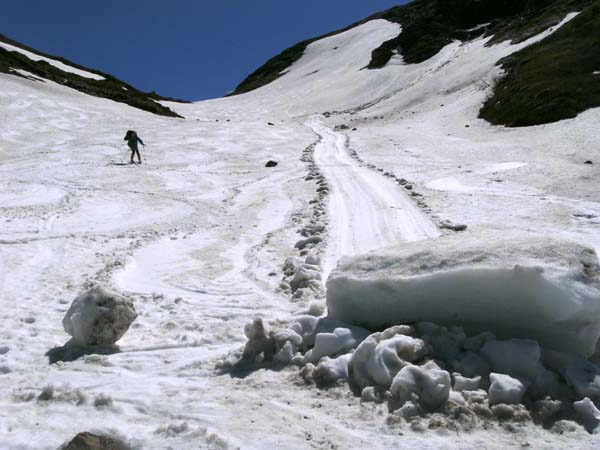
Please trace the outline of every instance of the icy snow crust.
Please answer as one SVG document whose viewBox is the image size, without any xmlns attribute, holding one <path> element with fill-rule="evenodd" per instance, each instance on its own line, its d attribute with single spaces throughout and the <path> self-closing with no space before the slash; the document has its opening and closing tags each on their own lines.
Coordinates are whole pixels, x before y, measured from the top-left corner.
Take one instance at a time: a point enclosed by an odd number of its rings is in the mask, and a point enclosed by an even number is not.
<svg viewBox="0 0 600 450">
<path fill-rule="evenodd" d="M 600 161 L 596 132 L 600 111 L 591 110 L 570 121 L 526 129 L 495 128 L 477 119 L 477 112 L 499 70 L 495 61 L 551 33 L 553 29 L 515 47 L 506 42 L 487 49 L 484 39 L 449 45 L 428 62 L 406 66 L 398 54 L 383 70 L 363 71 L 373 49 L 399 33 L 398 25 L 377 20 L 310 45 L 305 55 L 282 78 L 253 93 L 190 105 L 168 104 L 188 120 L 162 118 L 53 84 L 0 74 L 0 179 L 0 393 L 0 448 L 53 450 L 81 431 L 106 432 L 142 449 L 385 448 L 598 448 L 598 436 L 587 433 L 597 424 L 598 367 L 576 355 L 544 350 L 534 341 L 511 341 L 488 334 L 469 336 L 455 328 L 396 326 L 379 334 L 324 316 L 323 278 L 339 259 L 379 247 L 456 232 L 435 227 L 443 221 L 468 225 L 466 233 L 495 229 L 509 236 L 517 229 L 600 248 L 597 164 L 584 166 L 583 160 Z M 99 284 L 131 298 L 138 317 L 118 343 L 120 352 L 49 365 L 45 353 L 70 339 L 60 324 L 73 298 Z M 495 377 L 500 392 L 514 392 L 515 379 L 525 387 L 524 405 L 488 405 L 491 374 L 508 375 L 512 380 Z M 122 138 L 126 129 L 136 129 L 147 144 L 142 166 L 123 166 L 128 154 Z M 213 368 L 230 368 L 239 362 L 250 336 L 246 370 L 220 375 Z M 355 203 L 379 205 L 361 215 L 335 205 L 351 206 Z M 534 424 L 526 417 L 536 411 L 548 418 L 549 430 Z M 428 189 L 428 182 L 452 179 L 469 191 L 441 182 Z M 525 371 L 501 364 L 508 359 L 524 362 Z M 555 388 L 556 400 L 537 399 Z M 280 162 L 276 168 L 263 168 L 268 159 Z M 262 317 L 262 335 L 255 326 L 257 316 Z M 466 420 L 449 420 L 448 411 Z M 305 381 L 329 388 L 306 387 Z"/>
<path fill-rule="evenodd" d="M 593 355 L 600 333 L 600 267 L 594 250 L 584 246 L 536 235 L 513 233 L 466 233 L 459 235 L 402 245 L 342 262 L 327 281 L 327 302 L 329 314 L 336 319 L 373 329 L 381 329 L 392 324 L 428 321 L 446 325 L 460 324 L 471 332 L 494 330 L 499 336 L 535 339 L 546 347 L 588 356 Z"/>
</svg>

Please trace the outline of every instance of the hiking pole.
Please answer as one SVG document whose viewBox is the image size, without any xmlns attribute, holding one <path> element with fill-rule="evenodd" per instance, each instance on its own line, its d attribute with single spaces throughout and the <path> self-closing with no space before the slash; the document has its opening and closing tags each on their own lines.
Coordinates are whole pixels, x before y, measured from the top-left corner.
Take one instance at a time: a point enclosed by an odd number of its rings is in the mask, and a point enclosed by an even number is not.
<svg viewBox="0 0 600 450">
<path fill-rule="evenodd" d="M 142 154 L 144 161 L 145 164 L 147 162 L 147 158 L 145 152 L 145 146 L 147 145 L 143 144 L 142 145 L 143 149 L 142 150 Z"/>
</svg>

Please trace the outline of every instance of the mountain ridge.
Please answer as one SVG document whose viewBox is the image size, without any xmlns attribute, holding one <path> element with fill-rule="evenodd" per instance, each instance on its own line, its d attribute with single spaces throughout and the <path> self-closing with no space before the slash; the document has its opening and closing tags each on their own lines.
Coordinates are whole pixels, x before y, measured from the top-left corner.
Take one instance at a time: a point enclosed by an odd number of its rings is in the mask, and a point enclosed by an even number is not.
<svg viewBox="0 0 600 450">
<path fill-rule="evenodd" d="M 324 38 L 338 34 L 373 20 L 382 19 L 402 25 L 402 29 L 398 36 L 384 42 L 372 51 L 371 60 L 365 68 L 373 70 L 385 67 L 395 53 L 401 54 L 405 64 L 417 64 L 432 58 L 445 46 L 456 40 L 464 42 L 483 36 L 489 38 L 486 47 L 508 40 L 514 43 L 520 43 L 558 24 L 568 13 L 589 11 L 586 28 L 595 30 L 600 37 L 600 23 L 597 0 L 520 0 L 416 0 L 410 3 L 383 11 L 342 29 L 325 35 L 303 41 L 285 50 L 271 59 L 241 82 L 231 95 L 243 94 L 267 85 L 286 73 L 287 69 L 302 57 L 308 45 Z M 554 55 L 561 55 L 550 68 L 540 67 L 525 78 L 513 72 L 530 55 L 526 49 L 498 62 L 505 71 L 504 78 L 496 84 L 509 92 L 519 92 L 521 96 L 511 101 L 510 110 L 502 100 L 502 92 L 495 90 L 480 112 L 480 116 L 495 125 L 516 126 L 531 126 L 574 117 L 578 113 L 600 105 L 600 100 L 595 93 L 597 84 L 591 75 L 580 71 L 594 64 L 600 69 L 600 56 L 593 51 L 597 44 L 592 38 L 585 38 L 577 31 L 582 19 L 565 25 L 567 38 L 561 40 L 561 47 L 579 48 L 578 53 L 558 52 L 555 45 L 538 46 L 538 52 L 546 52 L 547 58 L 537 58 L 540 64 Z M 564 97 L 571 90 L 594 92 L 593 96 L 578 95 L 575 100 L 566 101 Z M 563 80 L 565 84 L 560 85 L 560 75 L 574 70 L 580 72 Z M 528 108 L 528 102 L 535 98 L 536 108 Z M 514 119 L 510 114 L 519 114 Z"/>
<path fill-rule="evenodd" d="M 146 93 L 139 90 L 133 86 L 101 71 L 85 67 L 61 57 L 47 54 L 16 41 L 0 33 L 0 73 L 4 73 L 25 78 L 30 78 L 18 71 L 24 71 L 38 77 L 58 83 L 90 95 L 108 99 L 118 102 L 127 104 L 131 106 L 154 114 L 177 118 L 181 118 L 181 116 L 157 101 L 169 101 L 183 103 L 188 103 L 187 101 L 161 96 L 155 92 Z M 9 45 L 43 58 L 52 60 L 70 67 L 78 71 L 86 72 L 97 77 L 89 78 L 75 73 L 62 70 L 54 65 L 43 60 L 35 61 L 19 51 L 11 51 L 1 46 L 2 42 Z"/>
</svg>

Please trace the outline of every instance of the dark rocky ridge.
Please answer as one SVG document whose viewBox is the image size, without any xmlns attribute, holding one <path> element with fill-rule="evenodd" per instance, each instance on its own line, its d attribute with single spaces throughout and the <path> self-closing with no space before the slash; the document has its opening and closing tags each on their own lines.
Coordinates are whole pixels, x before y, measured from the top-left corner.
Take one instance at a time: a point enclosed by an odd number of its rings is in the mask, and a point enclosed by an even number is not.
<svg viewBox="0 0 600 450">
<path fill-rule="evenodd" d="M 466 41 L 482 35 L 491 36 L 488 46 L 508 39 L 517 44 L 559 23 L 569 12 L 582 11 L 581 15 L 553 36 L 500 62 L 507 73 L 481 111 L 481 117 L 493 123 L 511 126 L 525 126 L 552 122 L 572 117 L 588 108 L 598 106 L 598 80 L 591 73 L 600 68 L 597 36 L 600 36 L 596 11 L 600 0 L 416 0 L 408 4 L 392 8 L 338 31 L 299 43 L 273 58 L 245 79 L 231 95 L 236 95 L 256 89 L 273 81 L 302 56 L 307 46 L 314 41 L 345 31 L 371 20 L 383 19 L 402 25 L 402 33 L 373 50 L 368 69 L 377 69 L 385 66 L 396 51 L 401 53 L 407 64 L 419 63 L 429 59 L 454 40 Z"/>
<path fill-rule="evenodd" d="M 43 61 L 34 61 L 20 53 L 6 50 L 0 47 L 0 72 L 25 78 L 28 78 L 11 69 L 17 69 L 26 71 L 34 75 L 69 87 L 93 96 L 105 98 L 127 104 L 131 106 L 154 114 L 172 117 L 182 117 L 170 109 L 156 102 L 160 100 L 173 101 L 185 103 L 185 101 L 163 97 L 154 92 L 144 93 L 110 75 L 96 70 L 92 70 L 69 61 L 63 58 L 45 54 L 8 38 L 0 34 L 0 41 L 42 56 L 56 60 L 73 67 L 102 76 L 105 80 L 96 80 L 79 76 L 75 74 L 63 71 Z"/>
</svg>

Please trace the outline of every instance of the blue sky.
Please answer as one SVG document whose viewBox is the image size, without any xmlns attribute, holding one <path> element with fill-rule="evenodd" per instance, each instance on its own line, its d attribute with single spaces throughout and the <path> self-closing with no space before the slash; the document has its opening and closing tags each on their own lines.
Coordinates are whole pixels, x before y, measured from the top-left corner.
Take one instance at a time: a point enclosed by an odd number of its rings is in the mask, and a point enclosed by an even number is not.
<svg viewBox="0 0 600 450">
<path fill-rule="evenodd" d="M 407 2 L 403 0 L 161 0 L 105 0 L 98 2 L 78 0 L 2 0 L 0 19 L 0 33 L 46 53 L 61 56 L 88 67 L 105 71 L 145 91 L 156 90 L 159 94 L 192 100 L 197 100 L 222 96 L 268 59 L 288 47 L 302 40 L 329 32 L 365 18 L 371 14 Z"/>
</svg>

